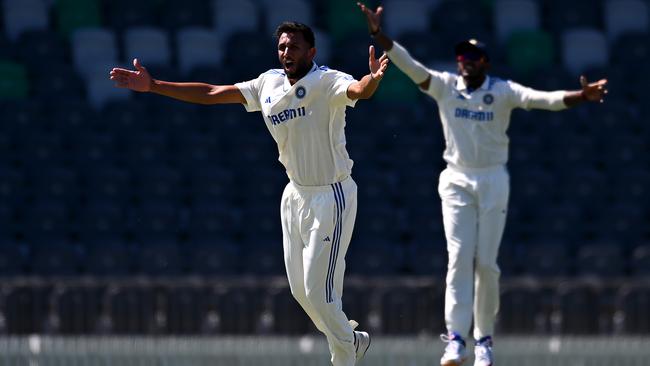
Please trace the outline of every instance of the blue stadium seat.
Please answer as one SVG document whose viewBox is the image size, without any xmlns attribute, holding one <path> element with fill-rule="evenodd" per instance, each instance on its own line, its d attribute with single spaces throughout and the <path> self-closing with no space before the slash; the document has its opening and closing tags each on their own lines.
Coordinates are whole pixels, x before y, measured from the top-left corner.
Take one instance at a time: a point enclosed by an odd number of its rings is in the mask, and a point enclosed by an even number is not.
<svg viewBox="0 0 650 366">
<path fill-rule="evenodd" d="M 425 2 L 418 0 L 390 0 L 381 5 L 388 11 L 383 16 L 383 25 L 391 36 L 399 41 L 404 33 L 413 31 L 426 33 L 430 30 L 429 13 L 431 9 L 430 2 Z"/>
<path fill-rule="evenodd" d="M 570 274 L 571 264 L 568 260 L 570 252 L 565 242 L 560 240 L 554 240 L 550 238 L 543 239 L 539 238 L 532 242 L 525 244 L 522 250 L 522 274 L 534 277 L 560 277 Z"/>
<path fill-rule="evenodd" d="M 194 241 L 203 242 L 212 241 L 220 242 L 224 240 L 228 241 L 233 238 L 238 231 L 239 219 L 236 214 L 229 206 L 223 203 L 213 202 L 199 202 L 193 205 L 189 212 L 187 229 L 189 238 Z"/>
<path fill-rule="evenodd" d="M 229 0 L 211 0 L 212 8 L 212 23 L 216 31 L 226 39 L 233 33 L 242 32 L 255 32 L 260 28 L 261 18 L 261 10 L 258 6 L 258 2 L 251 0 L 243 0 L 234 2 Z"/>
<path fill-rule="evenodd" d="M 601 12 L 601 2 L 596 3 L 586 0 L 573 1 L 569 3 L 561 0 L 543 1 L 544 8 L 543 11 L 545 15 L 544 27 L 549 29 L 555 33 L 560 32 L 569 28 L 582 27 L 599 27 L 602 19 Z"/>
<path fill-rule="evenodd" d="M 207 1 L 199 0 L 183 0 L 185 1 L 162 2 L 162 8 L 160 14 L 160 24 L 162 27 L 173 31 L 183 27 L 192 26 L 196 26 L 207 27 L 211 25 L 209 4 Z"/>
<path fill-rule="evenodd" d="M 155 243 L 159 240 L 173 241 L 178 239 L 182 233 L 180 211 L 177 204 L 167 201 L 158 201 L 144 204 L 131 211 L 130 224 L 130 229 L 134 237 L 139 241 L 146 245 L 149 243 Z"/>
<path fill-rule="evenodd" d="M 615 40 L 622 35 L 628 33 L 647 33 L 650 29 L 650 7 L 647 2 L 640 0 L 606 0 L 603 5 L 604 24 L 606 32 L 610 42 Z"/>
<path fill-rule="evenodd" d="M 194 68 L 205 66 L 209 66 L 216 67 L 220 65 L 223 57 L 223 50 L 220 35 L 210 28 L 203 28 L 195 26 L 188 27 L 179 29 L 176 34 L 177 52 L 178 63 L 182 73 L 189 75 Z"/>
<path fill-rule="evenodd" d="M 538 30 L 541 25 L 541 16 L 539 3 L 534 0 L 498 0 L 494 3 L 493 16 L 493 21 L 496 35 L 498 40 L 501 44 L 505 44 L 513 33 L 517 31 L 528 30 Z"/>
<path fill-rule="evenodd" d="M 3 232 L 0 237 L 0 277 L 8 277 L 24 275 L 26 271 L 26 267 L 28 256 L 28 249 L 24 244 L 17 241 L 13 237 L 5 236 Z"/>
<path fill-rule="evenodd" d="M 115 238 L 96 237 L 85 240 L 82 243 L 86 259 L 83 264 L 83 273 L 93 276 L 100 277 L 122 277 L 134 274 L 135 258 L 140 258 L 138 251 L 137 249 L 126 244 L 123 239 Z"/>
<path fill-rule="evenodd" d="M 650 244 L 643 244 L 645 245 L 640 245 L 633 249 L 631 257 L 629 260 L 630 270 L 633 275 L 640 277 L 650 277 Z"/>
<path fill-rule="evenodd" d="M 186 248 L 189 255 L 188 264 L 188 269 L 191 273 L 203 276 L 223 276 L 236 275 L 241 272 L 241 266 L 240 259 L 243 255 L 242 250 L 233 240 L 227 237 L 211 238 L 193 239 Z"/>
<path fill-rule="evenodd" d="M 614 241 L 605 241 L 603 242 L 586 243 L 578 249 L 576 261 L 576 274 L 580 276 L 594 276 L 604 278 L 614 278 L 624 276 L 627 270 L 624 256 L 622 250 L 622 245 Z"/>
<path fill-rule="evenodd" d="M 150 26 L 157 24 L 160 11 L 159 5 L 160 1 L 150 2 L 133 2 L 129 0 L 111 0 L 110 6 L 106 6 L 105 12 L 103 14 L 106 21 L 106 25 L 120 32 L 127 28 L 134 26 L 141 26 L 145 25 Z"/>
<path fill-rule="evenodd" d="M 24 33 L 31 30 L 47 30 L 49 26 L 49 21 L 48 10 L 45 2 L 38 0 L 4 0 L 2 9 L 4 30 L 10 40 L 15 41 Z"/>
<path fill-rule="evenodd" d="M 382 275 L 389 276 L 397 274 L 404 266 L 404 251 L 398 240 L 390 239 L 384 236 L 377 236 L 363 235 L 359 230 L 351 242 L 346 256 L 347 260 L 346 273 L 361 275 Z"/>
<path fill-rule="evenodd" d="M 59 239 L 53 238 L 30 239 L 30 261 L 29 266 L 32 274 L 39 276 L 75 276 L 79 275 L 82 261 L 81 253 L 78 247 L 69 241 L 64 239 Z"/>
<path fill-rule="evenodd" d="M 150 276 L 177 276 L 185 273 L 187 268 L 186 263 L 186 254 L 175 241 L 162 239 L 154 241 L 150 239 L 144 239 L 141 245 L 140 258 L 137 260 L 135 272 Z"/>
</svg>

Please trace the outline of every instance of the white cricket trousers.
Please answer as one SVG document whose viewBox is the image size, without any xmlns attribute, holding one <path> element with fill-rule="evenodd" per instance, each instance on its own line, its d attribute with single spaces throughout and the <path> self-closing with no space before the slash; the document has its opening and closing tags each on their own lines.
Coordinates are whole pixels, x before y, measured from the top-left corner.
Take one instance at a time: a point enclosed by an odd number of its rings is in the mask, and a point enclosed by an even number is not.
<svg viewBox="0 0 650 366">
<path fill-rule="evenodd" d="M 289 283 L 292 294 L 319 330 L 327 336 L 332 361 L 333 366 L 354 366 L 356 359 L 353 331 L 342 308 L 343 281 L 345 269 L 345 257 L 351 238 L 357 210 L 357 185 L 349 176 L 345 181 L 326 186 L 300 186 L 291 181 L 285 188 L 281 202 L 281 215 L 285 264 Z"/>
<path fill-rule="evenodd" d="M 464 337 L 469 333 L 473 314 L 474 320 L 473 337 L 477 340 L 485 336 L 493 334 L 496 315 L 499 307 L 499 286 L 500 270 L 497 264 L 497 256 L 505 225 L 509 192 L 509 175 L 504 165 L 482 169 L 469 169 L 449 166 L 441 173 L 438 188 L 441 199 L 444 228 L 447 242 L 448 260 L 445 300 L 445 318 L 448 331 L 457 333 Z"/>
</svg>

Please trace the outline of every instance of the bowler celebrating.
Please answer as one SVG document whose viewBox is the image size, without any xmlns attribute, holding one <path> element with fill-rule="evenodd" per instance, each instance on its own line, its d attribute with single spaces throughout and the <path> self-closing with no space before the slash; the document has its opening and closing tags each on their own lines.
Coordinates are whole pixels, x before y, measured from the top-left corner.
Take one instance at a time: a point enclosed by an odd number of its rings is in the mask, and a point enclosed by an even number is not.
<svg viewBox="0 0 650 366">
<path fill-rule="evenodd" d="M 109 73 L 118 86 L 142 92 L 152 92 L 188 102 L 205 104 L 242 103 L 249 112 L 260 111 L 268 129 L 278 146 L 280 162 L 285 166 L 289 180 L 281 200 L 281 217 L 285 265 L 292 294 L 319 330 L 327 336 L 333 366 L 353 366 L 365 353 L 370 345 L 370 337 L 367 332 L 354 331 L 357 322 L 348 320 L 342 309 L 341 297 L 346 254 L 355 222 L 357 203 L 357 187 L 351 176 L 352 161 L 346 151 L 345 122 L 345 108 L 355 106 L 356 100 L 370 98 L 374 93 L 388 65 L 386 54 L 376 59 L 372 45 L 369 51 L 369 74 L 357 81 L 347 74 L 316 65 L 313 60 L 316 54 L 314 33 L 307 25 L 293 22 L 283 22 L 276 30 L 278 58 L 283 69 L 274 69 L 264 72 L 256 79 L 231 85 L 213 85 L 202 83 L 181 83 L 160 81 L 152 78 L 138 60 L 134 60 L 135 71 L 115 68 Z"/>
</svg>

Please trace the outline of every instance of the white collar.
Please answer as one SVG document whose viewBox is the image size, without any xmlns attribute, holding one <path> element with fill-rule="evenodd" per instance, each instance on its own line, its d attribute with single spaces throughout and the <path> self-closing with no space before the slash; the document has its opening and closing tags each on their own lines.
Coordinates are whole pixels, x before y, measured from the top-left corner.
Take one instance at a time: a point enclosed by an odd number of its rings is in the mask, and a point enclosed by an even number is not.
<svg viewBox="0 0 650 366">
<path fill-rule="evenodd" d="M 285 74 L 283 89 L 285 91 L 291 90 L 290 89 L 294 86 L 292 85 L 291 85 L 287 75 Z M 318 69 L 318 65 L 314 62 L 313 63 L 311 70 L 304 76 L 296 82 L 296 84 L 301 80 L 308 76 L 311 73 L 317 70 Z"/>
<path fill-rule="evenodd" d="M 466 85 L 463 77 L 459 75 L 457 78 L 456 85 L 456 89 L 460 92 L 467 92 L 468 90 L 467 85 Z M 476 90 L 482 89 L 483 90 L 489 90 L 491 84 L 489 75 L 486 75 L 485 79 L 481 86 L 477 89 Z"/>
</svg>

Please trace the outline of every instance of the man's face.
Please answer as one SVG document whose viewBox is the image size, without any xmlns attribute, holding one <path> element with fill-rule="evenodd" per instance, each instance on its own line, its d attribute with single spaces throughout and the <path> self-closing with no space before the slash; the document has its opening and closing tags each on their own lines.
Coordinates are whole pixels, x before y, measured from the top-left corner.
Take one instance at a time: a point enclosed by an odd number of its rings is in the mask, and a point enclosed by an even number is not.
<svg viewBox="0 0 650 366">
<path fill-rule="evenodd" d="M 476 78 L 486 74 L 487 69 L 489 64 L 485 56 L 479 53 L 470 51 L 456 57 L 457 64 L 459 75 L 465 78 Z"/>
<path fill-rule="evenodd" d="M 315 53 L 315 49 L 308 44 L 301 33 L 282 33 L 278 41 L 278 58 L 287 76 L 291 79 L 297 79 L 303 77 L 310 69 L 312 65 Z"/>
</svg>

